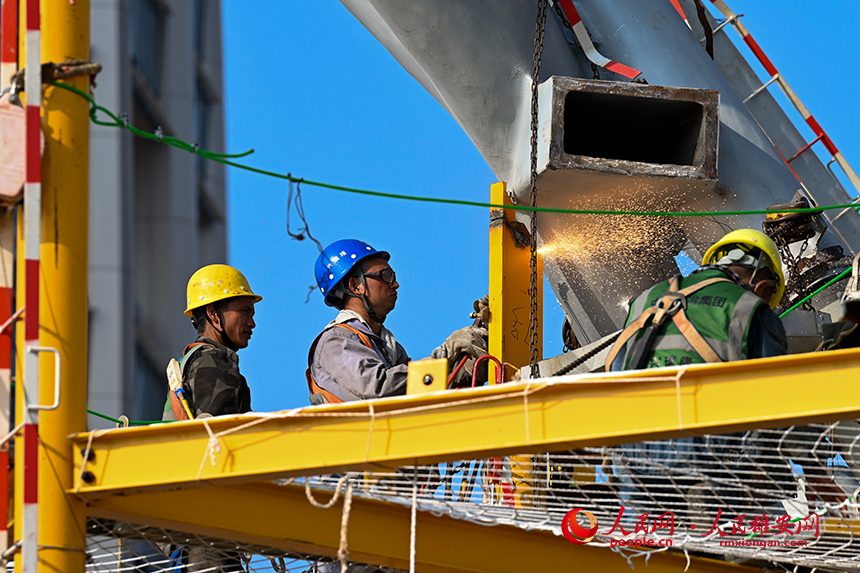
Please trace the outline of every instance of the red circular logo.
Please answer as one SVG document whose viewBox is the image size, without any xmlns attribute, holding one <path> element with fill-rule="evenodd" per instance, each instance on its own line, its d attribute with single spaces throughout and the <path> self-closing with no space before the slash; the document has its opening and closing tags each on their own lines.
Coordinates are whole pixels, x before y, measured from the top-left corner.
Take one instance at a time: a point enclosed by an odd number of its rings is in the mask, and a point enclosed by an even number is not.
<svg viewBox="0 0 860 573">
<path fill-rule="evenodd" d="M 561 528 L 563 536 L 569 541 L 575 544 L 585 544 L 592 540 L 597 532 L 598 526 L 598 522 L 595 516 L 591 513 L 581 508 L 575 508 L 566 514 L 562 521 L 562 526 Z M 590 528 L 586 529 L 579 525 L 576 519 L 576 515 L 581 512 L 588 517 L 590 524 Z"/>
</svg>

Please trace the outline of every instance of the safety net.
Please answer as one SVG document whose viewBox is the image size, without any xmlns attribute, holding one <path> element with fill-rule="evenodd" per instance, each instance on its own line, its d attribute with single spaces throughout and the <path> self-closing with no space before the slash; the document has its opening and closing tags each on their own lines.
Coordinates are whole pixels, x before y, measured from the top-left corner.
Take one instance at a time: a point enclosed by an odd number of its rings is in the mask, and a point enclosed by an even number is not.
<svg viewBox="0 0 860 573">
<path fill-rule="evenodd" d="M 818 424 L 588 448 L 571 451 L 518 455 L 400 468 L 388 471 L 356 472 L 283 480 L 278 483 L 305 486 L 309 503 L 341 512 L 343 504 L 335 504 L 332 495 L 364 497 L 488 525 L 506 524 L 526 530 L 547 530 L 558 534 L 559 543 L 582 541 L 615 553 L 621 564 L 644 567 L 653 552 L 666 551 L 788 570 L 804 567 L 838 571 L 860 570 L 860 541 L 854 539 L 860 528 L 860 508 L 855 500 L 860 488 L 860 425 L 853 420 Z M 125 523 L 90 519 L 88 571 L 342 571 L 338 559 L 291 553 L 280 550 Z M 388 571 L 369 565 L 349 563 L 348 571 Z M 341 541 L 348 548 L 348 534 Z"/>
</svg>

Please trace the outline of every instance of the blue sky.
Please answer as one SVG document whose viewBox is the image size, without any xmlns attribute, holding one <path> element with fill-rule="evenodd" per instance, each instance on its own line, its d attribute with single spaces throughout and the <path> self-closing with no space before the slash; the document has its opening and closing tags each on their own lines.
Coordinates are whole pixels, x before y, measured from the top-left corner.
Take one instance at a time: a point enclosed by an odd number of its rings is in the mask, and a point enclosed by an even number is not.
<svg viewBox="0 0 860 573">
<path fill-rule="evenodd" d="M 224 0 L 225 73 L 228 151 L 237 152 L 253 147 L 257 152 L 245 160 L 249 165 L 328 183 L 372 190 L 487 201 L 494 175 L 455 121 L 336 0 L 243 2 Z M 358 238 L 389 252 L 401 286 L 398 304 L 385 323 L 414 359 L 426 357 L 453 330 L 468 324 L 472 301 L 488 292 L 488 213 L 485 209 L 384 200 L 306 186 L 301 189 L 310 232 L 325 245 L 340 238 Z M 249 347 L 241 352 L 241 368 L 252 389 L 254 410 L 265 411 L 308 405 L 304 372 L 309 344 L 335 313 L 311 287 L 317 250 L 312 241 L 295 242 L 286 234 L 286 182 L 235 169 L 229 169 L 229 261 L 246 274 L 254 290 L 265 297 L 257 308 L 257 328 Z M 728 4 L 737 13 L 743 13 L 746 26 L 850 162 L 860 169 L 860 147 L 856 138 L 860 59 L 856 29 L 860 8 L 857 2 L 839 1 L 821 2 L 731 0 Z M 545 311 L 545 356 L 559 355 L 563 314 L 548 289 Z M 791 109 L 788 115 L 802 123 Z"/>
</svg>

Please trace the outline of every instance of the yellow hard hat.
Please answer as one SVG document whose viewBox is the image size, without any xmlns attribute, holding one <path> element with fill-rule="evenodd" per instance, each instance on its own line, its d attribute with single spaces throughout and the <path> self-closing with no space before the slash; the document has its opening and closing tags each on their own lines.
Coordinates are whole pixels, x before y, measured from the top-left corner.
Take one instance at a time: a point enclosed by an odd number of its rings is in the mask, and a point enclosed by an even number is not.
<svg viewBox="0 0 860 573">
<path fill-rule="evenodd" d="M 193 310 L 217 301 L 239 296 L 253 296 L 256 303 L 261 301 L 262 297 L 253 293 L 247 280 L 243 274 L 231 266 L 219 264 L 212 264 L 204 267 L 195 272 L 189 280 L 187 287 L 187 308 L 184 314 L 191 317 Z"/>
<path fill-rule="evenodd" d="M 741 229 L 728 233 L 708 249 L 703 258 L 703 265 L 716 264 L 733 250 L 738 249 L 746 253 L 753 249 L 759 249 L 766 257 L 766 266 L 772 270 L 775 276 L 776 283 L 774 291 L 769 302 L 770 308 L 776 308 L 781 300 L 785 290 L 785 277 L 779 252 L 774 241 L 762 232 L 752 229 Z M 751 266 L 747 262 L 739 266 Z"/>
</svg>

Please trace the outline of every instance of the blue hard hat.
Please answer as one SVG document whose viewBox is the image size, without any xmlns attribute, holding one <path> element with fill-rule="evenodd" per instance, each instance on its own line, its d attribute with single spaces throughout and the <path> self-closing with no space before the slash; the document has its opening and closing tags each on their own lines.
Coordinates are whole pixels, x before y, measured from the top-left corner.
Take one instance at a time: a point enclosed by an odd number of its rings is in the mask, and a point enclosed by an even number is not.
<svg viewBox="0 0 860 573">
<path fill-rule="evenodd" d="M 314 271 L 317 284 L 328 306 L 335 306 L 329 300 L 329 295 L 331 291 L 350 271 L 359 261 L 371 256 L 378 256 L 384 258 L 387 262 L 390 258 L 390 254 L 385 251 L 378 251 L 369 245 L 361 241 L 353 239 L 344 239 L 332 243 L 323 250 L 316 261 Z"/>
</svg>

